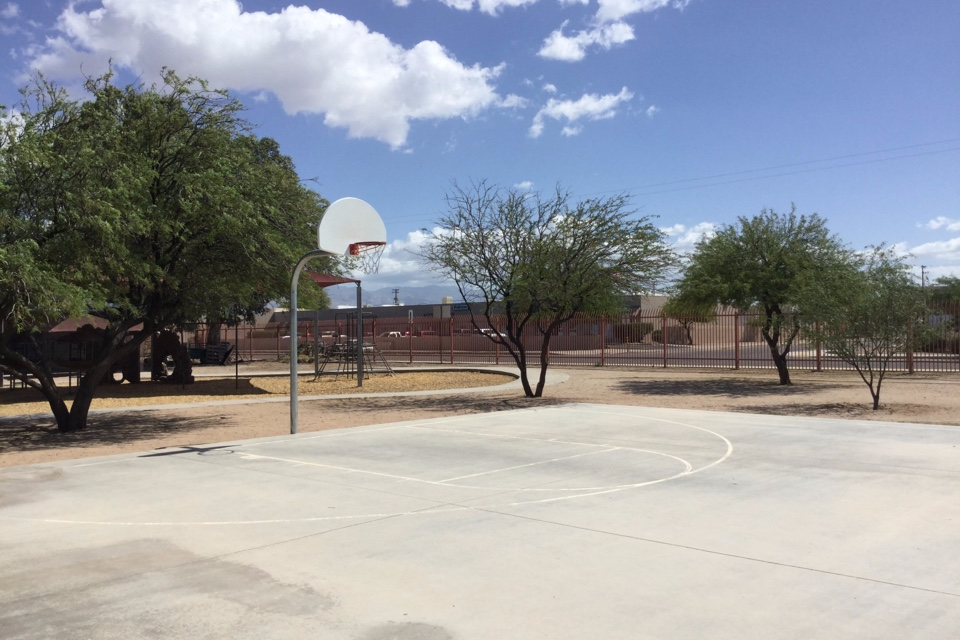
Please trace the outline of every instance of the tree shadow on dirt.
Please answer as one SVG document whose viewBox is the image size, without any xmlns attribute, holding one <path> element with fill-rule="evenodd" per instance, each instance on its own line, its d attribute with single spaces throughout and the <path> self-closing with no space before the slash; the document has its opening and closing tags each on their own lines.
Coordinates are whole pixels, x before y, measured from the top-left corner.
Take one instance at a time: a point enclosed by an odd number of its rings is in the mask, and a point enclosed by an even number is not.
<svg viewBox="0 0 960 640">
<path fill-rule="evenodd" d="M 509 396 L 497 395 L 464 395 L 423 396 L 405 396 L 374 398 L 347 398 L 331 400 L 307 401 L 301 407 L 301 412 L 341 412 L 346 414 L 358 412 L 381 411 L 416 411 L 446 414 L 467 414 L 502 411 L 560 405 L 569 402 L 558 398 L 530 398 L 514 395 Z"/>
<path fill-rule="evenodd" d="M 0 419 L 0 452 L 80 448 L 111 445 L 184 433 L 210 426 L 211 417 L 181 417 L 167 413 L 159 414 L 152 411 L 139 411 L 127 413 L 90 414 L 86 430 L 64 433 L 59 431 L 53 418 L 36 417 L 32 419 L 21 416 L 16 419 Z"/>
<path fill-rule="evenodd" d="M 863 419 L 873 417 L 883 417 L 890 412 L 884 412 L 883 406 L 878 412 L 872 411 L 872 402 L 865 402 L 861 404 L 846 402 L 842 403 L 800 404 L 789 403 L 780 405 L 750 405 L 739 407 L 734 410 L 738 412 L 794 417 L 826 418 L 837 419 Z"/>
<path fill-rule="evenodd" d="M 769 380 L 704 379 L 700 380 L 622 380 L 617 386 L 618 390 L 624 393 L 639 395 L 736 397 L 784 397 L 805 395 L 816 392 L 817 388 L 810 385 L 779 385 L 776 380 Z"/>
<path fill-rule="evenodd" d="M 270 392 L 255 385 L 250 378 L 241 378 L 237 380 L 230 378 L 220 379 L 198 379 L 194 383 L 186 384 L 163 381 L 157 382 L 145 380 L 138 384 L 102 384 L 97 387 L 94 403 L 99 400 L 164 397 L 169 397 L 171 402 L 176 402 L 177 397 L 182 396 L 210 397 L 212 399 L 222 399 L 234 395 L 270 395 Z M 11 404 L 31 402 L 47 402 L 46 398 L 37 390 L 30 388 L 0 389 L 0 400 L 5 404 Z M 61 398 L 72 399 L 76 391 L 76 386 L 60 386 Z"/>
</svg>

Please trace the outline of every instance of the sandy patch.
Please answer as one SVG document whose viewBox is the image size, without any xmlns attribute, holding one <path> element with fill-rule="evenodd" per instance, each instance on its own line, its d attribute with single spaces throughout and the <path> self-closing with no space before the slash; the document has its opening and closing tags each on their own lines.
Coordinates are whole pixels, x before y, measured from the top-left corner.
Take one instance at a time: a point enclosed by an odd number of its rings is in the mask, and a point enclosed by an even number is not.
<svg viewBox="0 0 960 640">
<path fill-rule="evenodd" d="M 300 402 L 299 430 L 303 432 L 575 402 L 582 402 L 845 419 L 960 425 L 960 377 L 956 374 L 895 374 L 884 381 L 881 410 L 873 412 L 868 389 L 856 374 L 836 372 L 793 372 L 794 386 L 778 386 L 775 371 L 748 371 L 636 368 L 631 369 L 587 368 L 558 370 L 570 376 L 566 382 L 548 387 L 543 398 L 524 398 L 521 391 L 497 389 L 432 396 L 409 396 L 374 398 L 355 395 L 356 381 L 344 381 L 348 397 Z M 51 419 L 24 420 L 15 418 L 0 420 L 0 467 L 56 460 L 283 435 L 289 432 L 289 403 L 281 402 L 92 415 L 88 429 L 80 433 L 60 434 Z M 444 384 L 447 389 L 466 386 L 461 372 L 434 373 L 429 386 Z M 273 391 L 252 379 L 249 386 L 233 397 L 270 397 L 287 390 Z M 158 403 L 183 402 L 189 397 L 222 399 L 211 387 L 202 394 L 176 395 L 156 396 Z M 478 387 L 491 385 L 491 374 L 479 374 Z M 328 393 L 300 387 L 301 395 Z M 363 392 L 375 392 L 374 383 L 365 381 Z M 228 379 L 218 383 L 233 387 L 235 381 Z M 413 386 L 417 379 L 409 376 L 404 382 Z M 285 378 L 276 378 L 274 384 L 285 385 Z"/>
</svg>

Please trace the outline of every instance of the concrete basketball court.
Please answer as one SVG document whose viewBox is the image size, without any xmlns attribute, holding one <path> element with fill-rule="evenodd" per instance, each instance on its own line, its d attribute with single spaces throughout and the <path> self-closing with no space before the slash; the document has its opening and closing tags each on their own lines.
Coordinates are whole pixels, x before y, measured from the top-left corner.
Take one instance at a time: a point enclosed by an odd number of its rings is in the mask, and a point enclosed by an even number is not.
<svg viewBox="0 0 960 640">
<path fill-rule="evenodd" d="M 570 405 L 376 426 L 3 469 L 0 475 L 0 636 L 11 638 L 319 638 L 371 640 L 655 638 L 896 638 L 960 638 L 960 427 L 824 420 L 600 405 Z"/>
</svg>

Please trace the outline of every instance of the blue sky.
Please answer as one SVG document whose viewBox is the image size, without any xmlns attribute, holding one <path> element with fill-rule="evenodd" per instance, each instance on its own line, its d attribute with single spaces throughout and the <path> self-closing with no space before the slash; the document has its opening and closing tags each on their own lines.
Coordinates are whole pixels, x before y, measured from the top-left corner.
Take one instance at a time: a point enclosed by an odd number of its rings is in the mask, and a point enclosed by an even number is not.
<svg viewBox="0 0 960 640">
<path fill-rule="evenodd" d="M 364 276 L 364 288 L 411 287 L 433 282 L 410 254 L 441 213 L 452 183 L 483 179 L 508 187 L 551 191 L 558 183 L 582 198 L 628 193 L 639 213 L 655 216 L 679 250 L 688 249 L 705 231 L 767 208 L 821 214 L 840 237 L 855 248 L 886 242 L 914 255 L 910 260 L 932 277 L 960 273 L 960 4 L 953 0 L 803 0 L 314 0 L 293 5 L 263 0 L 76 0 L 0 0 L 0 42 L 7 61 L 0 67 L 0 103 L 10 107 L 33 69 L 69 86 L 113 61 L 123 80 L 153 80 L 163 66 L 206 78 L 242 99 L 259 135 L 273 137 L 328 200 L 354 195 L 371 203 L 384 218 L 390 242 L 378 276 Z"/>
</svg>

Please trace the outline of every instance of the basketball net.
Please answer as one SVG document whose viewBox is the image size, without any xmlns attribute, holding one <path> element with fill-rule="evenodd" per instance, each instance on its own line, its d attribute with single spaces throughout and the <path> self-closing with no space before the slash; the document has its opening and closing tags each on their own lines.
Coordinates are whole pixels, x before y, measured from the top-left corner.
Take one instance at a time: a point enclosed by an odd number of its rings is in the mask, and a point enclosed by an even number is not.
<svg viewBox="0 0 960 640">
<path fill-rule="evenodd" d="M 351 259 L 357 266 L 362 271 L 367 274 L 374 274 L 378 273 L 379 263 L 386 246 L 386 242 L 380 241 L 363 241 L 349 244 L 348 254 Z"/>
</svg>

